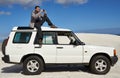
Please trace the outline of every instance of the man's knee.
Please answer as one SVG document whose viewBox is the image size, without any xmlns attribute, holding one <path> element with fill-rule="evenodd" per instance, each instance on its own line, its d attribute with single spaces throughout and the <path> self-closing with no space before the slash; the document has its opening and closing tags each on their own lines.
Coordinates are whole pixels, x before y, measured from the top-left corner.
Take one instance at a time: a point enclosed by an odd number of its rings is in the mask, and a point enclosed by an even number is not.
<svg viewBox="0 0 120 78">
<path fill-rule="evenodd" d="M 46 20 L 48 18 L 47 15 L 44 15 L 42 18 L 42 20 Z"/>
</svg>

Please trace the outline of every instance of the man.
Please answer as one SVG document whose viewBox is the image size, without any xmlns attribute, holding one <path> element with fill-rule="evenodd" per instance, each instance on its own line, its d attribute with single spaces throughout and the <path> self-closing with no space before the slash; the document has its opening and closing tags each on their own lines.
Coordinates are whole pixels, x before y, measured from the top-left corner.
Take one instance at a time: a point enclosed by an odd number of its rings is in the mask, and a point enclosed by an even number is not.
<svg viewBox="0 0 120 78">
<path fill-rule="evenodd" d="M 36 27 L 34 28 L 37 28 L 37 34 L 36 43 L 39 43 L 41 46 L 42 42 L 42 38 L 43 39 L 41 27 L 45 21 L 46 21 L 51 28 L 57 28 L 57 27 L 53 25 L 53 24 L 47 16 L 47 14 L 45 10 L 44 9 L 40 9 L 40 6 L 35 6 L 35 10 L 32 12 L 31 17 L 30 27 L 32 28 Z"/>
</svg>

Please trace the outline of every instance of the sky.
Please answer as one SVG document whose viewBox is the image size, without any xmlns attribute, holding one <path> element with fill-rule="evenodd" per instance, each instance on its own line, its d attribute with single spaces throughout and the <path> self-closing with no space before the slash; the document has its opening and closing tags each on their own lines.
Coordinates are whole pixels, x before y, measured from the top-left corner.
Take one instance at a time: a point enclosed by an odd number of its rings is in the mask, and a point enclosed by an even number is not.
<svg viewBox="0 0 120 78">
<path fill-rule="evenodd" d="M 48 16 L 54 24 L 55 25 L 61 28 L 65 28 L 73 30 L 74 32 L 79 31 L 89 30 L 94 29 L 114 28 L 120 28 L 120 0 L 0 0 L 0 36 L 4 36 L 4 35 L 9 33 L 14 26 L 29 26 L 30 19 L 31 17 L 31 13 L 35 6 L 38 5 L 43 9 L 45 9 L 47 12 Z M 47 23 L 44 23 L 44 26 L 48 26 Z"/>
</svg>

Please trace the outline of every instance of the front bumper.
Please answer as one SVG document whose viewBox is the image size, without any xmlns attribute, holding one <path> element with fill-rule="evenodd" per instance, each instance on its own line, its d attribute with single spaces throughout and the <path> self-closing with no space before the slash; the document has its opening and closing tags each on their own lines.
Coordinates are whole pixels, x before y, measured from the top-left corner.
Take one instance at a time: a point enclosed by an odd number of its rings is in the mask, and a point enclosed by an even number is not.
<svg viewBox="0 0 120 78">
<path fill-rule="evenodd" d="M 2 57 L 2 60 L 6 63 L 10 63 L 10 60 L 9 55 L 4 55 L 4 57 Z"/>
<path fill-rule="evenodd" d="M 111 56 L 111 65 L 114 66 L 114 63 L 115 65 L 118 60 L 118 57 L 117 56 L 113 56 L 112 58 Z"/>
</svg>

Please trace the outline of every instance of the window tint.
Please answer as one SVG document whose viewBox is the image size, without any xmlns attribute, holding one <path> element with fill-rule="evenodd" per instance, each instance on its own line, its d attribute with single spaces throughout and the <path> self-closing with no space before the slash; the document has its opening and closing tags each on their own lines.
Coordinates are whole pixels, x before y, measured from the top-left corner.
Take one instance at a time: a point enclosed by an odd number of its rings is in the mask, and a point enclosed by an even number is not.
<svg viewBox="0 0 120 78">
<path fill-rule="evenodd" d="M 53 32 L 43 32 L 43 44 L 55 44 L 55 33 Z"/>
<path fill-rule="evenodd" d="M 15 37 L 14 35 L 13 43 L 28 43 L 31 37 L 32 32 L 16 32 Z"/>
</svg>

